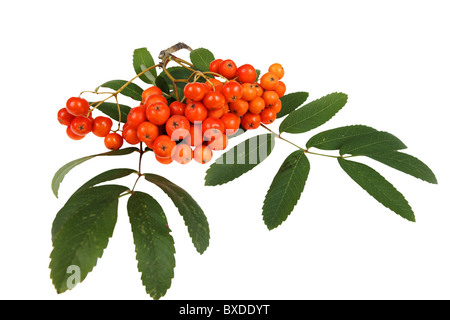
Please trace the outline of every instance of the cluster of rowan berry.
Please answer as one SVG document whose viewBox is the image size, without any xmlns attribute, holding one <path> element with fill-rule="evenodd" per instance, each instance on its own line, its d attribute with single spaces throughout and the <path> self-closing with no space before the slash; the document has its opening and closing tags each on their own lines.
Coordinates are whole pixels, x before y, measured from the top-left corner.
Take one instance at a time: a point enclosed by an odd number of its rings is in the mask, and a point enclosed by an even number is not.
<svg viewBox="0 0 450 320">
<path fill-rule="evenodd" d="M 131 145 L 143 143 L 154 152 L 156 160 L 166 165 L 175 161 L 184 165 L 192 160 L 204 164 L 211 160 L 214 150 L 224 150 L 228 144 L 228 137 L 234 134 L 241 128 L 249 130 L 258 128 L 261 123 L 270 124 L 275 120 L 282 107 L 280 99 L 286 92 L 286 86 L 281 80 L 284 75 L 284 68 L 278 63 L 272 64 L 257 82 L 257 72 L 251 64 L 244 64 L 238 68 L 232 60 L 215 59 L 209 66 L 209 72 L 203 73 L 205 82 L 188 82 L 184 88 L 184 97 L 182 101 L 174 101 L 170 103 L 157 86 L 152 86 L 143 91 L 141 104 L 131 109 L 122 130 L 122 134 L 111 132 L 112 120 L 106 117 L 99 116 L 94 119 L 89 114 L 89 104 L 85 99 L 73 97 L 69 99 L 65 108 L 59 111 L 58 116 L 60 123 L 68 126 L 67 133 L 72 139 L 81 139 L 91 131 L 96 135 L 105 138 L 105 145 L 108 149 L 116 150 L 121 148 L 124 140 Z"/>
<path fill-rule="evenodd" d="M 63 125 L 67 126 L 66 132 L 69 137 L 74 140 L 82 140 L 87 134 L 91 132 L 96 136 L 104 138 L 105 146 L 109 149 L 120 149 L 124 143 L 121 135 L 111 131 L 113 122 L 110 118 L 103 116 L 99 116 L 94 119 L 90 110 L 89 102 L 83 98 L 77 97 L 70 97 L 66 103 L 66 107 L 59 110 L 57 116 L 59 122 Z"/>
</svg>

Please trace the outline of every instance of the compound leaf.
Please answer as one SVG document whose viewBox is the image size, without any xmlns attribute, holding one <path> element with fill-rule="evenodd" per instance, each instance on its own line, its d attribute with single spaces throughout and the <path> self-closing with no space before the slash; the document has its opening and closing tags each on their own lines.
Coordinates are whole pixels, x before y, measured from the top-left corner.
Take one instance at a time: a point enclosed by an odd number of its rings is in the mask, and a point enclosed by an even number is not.
<svg viewBox="0 0 450 320">
<path fill-rule="evenodd" d="M 175 252 L 174 241 L 167 226 L 167 221 L 163 210 L 159 204 L 154 198 L 147 194 L 142 192 L 134 192 L 129 199 L 127 206 L 129 218 L 132 230 L 138 264 L 138 269 L 142 274 L 141 279 L 146 291 L 152 298 L 157 299 L 163 296 L 171 286 L 171 282 L 174 276 L 175 260 L 174 256 Z"/>
<path fill-rule="evenodd" d="M 268 157 L 273 149 L 275 144 L 275 136 L 272 134 L 264 134 L 258 136 L 252 137 L 242 142 L 225 153 L 220 156 L 210 167 L 206 172 L 205 181 L 205 185 L 210 186 L 214 186 L 224 184 L 237 178 L 254 168 Z"/>
<path fill-rule="evenodd" d="M 117 218 L 118 196 L 129 188 L 116 185 L 106 185 L 84 190 L 75 194 L 74 196 L 70 198 L 56 216 L 52 228 L 52 233 L 53 249 L 50 256 L 51 260 L 50 265 L 52 281 L 58 293 L 61 293 L 77 284 L 72 282 L 70 278 L 69 268 L 76 267 L 79 271 L 79 282 L 83 281 L 87 275 L 97 263 L 97 259 L 101 257 L 113 232 Z"/>
<path fill-rule="evenodd" d="M 338 158 L 338 161 L 341 167 L 352 179 L 378 201 L 386 207 L 409 221 L 415 222 L 415 216 L 409 204 L 402 194 L 389 182 L 375 170 L 364 164 L 357 162 L 346 160 L 342 158 Z"/>
<path fill-rule="evenodd" d="M 306 181 L 309 174 L 310 166 L 309 162 L 304 152 L 299 149 L 288 156 L 282 165 L 274 178 L 265 198 L 263 208 L 263 219 L 269 230 L 274 229 L 287 219 L 300 198 L 302 192 L 303 192 Z"/>
<path fill-rule="evenodd" d="M 167 179 L 161 176 L 154 174 L 145 174 L 145 179 L 153 183 L 163 190 L 171 199 L 179 211 L 184 220 L 186 226 L 187 226 L 189 234 L 196 249 L 201 254 L 206 250 L 209 245 L 210 233 L 208 221 L 203 211 L 196 201 L 192 198 L 190 194 L 180 187 Z"/>
<path fill-rule="evenodd" d="M 346 103 L 348 98 L 346 94 L 342 93 L 333 93 L 313 101 L 290 113 L 283 121 L 280 125 L 280 132 L 297 133 L 302 133 L 313 129 L 323 124 L 332 118 Z"/>
</svg>

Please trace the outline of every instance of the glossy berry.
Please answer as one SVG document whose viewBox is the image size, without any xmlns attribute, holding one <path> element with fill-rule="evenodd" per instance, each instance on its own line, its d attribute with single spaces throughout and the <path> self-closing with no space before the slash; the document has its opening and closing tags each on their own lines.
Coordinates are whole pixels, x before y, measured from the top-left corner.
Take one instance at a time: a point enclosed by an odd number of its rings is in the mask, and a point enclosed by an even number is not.
<svg viewBox="0 0 450 320">
<path fill-rule="evenodd" d="M 281 100 L 278 100 L 276 104 L 272 107 L 275 111 L 277 113 L 279 113 L 280 112 L 282 108 L 282 104 Z"/>
<path fill-rule="evenodd" d="M 221 119 L 212 117 L 209 117 L 203 121 L 202 126 L 202 130 L 204 137 L 205 140 L 211 140 L 211 137 L 217 135 L 226 133 L 225 132 L 225 124 Z"/>
<path fill-rule="evenodd" d="M 164 158 L 170 158 L 172 154 L 172 150 L 175 148 L 176 144 L 169 136 L 165 135 L 159 135 L 153 142 L 153 152 L 158 156 Z"/>
<path fill-rule="evenodd" d="M 194 102 L 188 103 L 185 110 L 185 117 L 192 123 L 196 122 L 196 121 L 200 122 L 206 119 L 208 114 L 208 111 L 204 105 L 200 102 Z"/>
<path fill-rule="evenodd" d="M 263 111 L 265 107 L 265 103 L 264 99 L 260 97 L 256 97 L 256 98 L 249 102 L 249 112 L 253 113 L 254 114 L 258 114 Z"/>
<path fill-rule="evenodd" d="M 148 97 L 152 96 L 153 95 L 161 95 L 162 97 L 162 91 L 159 87 L 153 86 L 150 87 L 143 91 L 142 96 L 142 101 L 146 101 Z"/>
<path fill-rule="evenodd" d="M 227 135 L 231 135 L 233 134 L 239 129 L 241 120 L 240 117 L 232 113 L 225 113 L 220 119 L 222 120 L 225 126 L 225 132 L 223 132 Z"/>
<path fill-rule="evenodd" d="M 147 98 L 144 103 L 144 106 L 147 107 L 152 104 L 155 103 L 159 102 L 164 104 L 168 105 L 168 101 L 167 100 L 164 96 L 160 95 L 152 95 Z"/>
<path fill-rule="evenodd" d="M 222 93 L 211 91 L 206 94 L 202 101 L 205 107 L 210 110 L 218 109 L 223 108 L 226 102 L 225 98 Z"/>
<path fill-rule="evenodd" d="M 272 107 L 267 107 L 258 115 L 260 115 L 261 121 L 264 124 L 269 124 L 273 123 L 276 119 L 277 117 L 277 113 L 276 113 L 274 108 Z"/>
<path fill-rule="evenodd" d="M 83 116 L 87 114 L 89 110 L 89 102 L 86 100 L 82 98 L 76 97 L 72 97 L 70 98 L 69 98 L 66 104 L 66 108 L 69 113 L 75 116 Z"/>
<path fill-rule="evenodd" d="M 170 115 L 184 115 L 185 113 L 186 104 L 183 103 L 178 101 L 173 101 L 169 106 L 170 111 Z"/>
<path fill-rule="evenodd" d="M 69 126 L 74 118 L 75 118 L 75 116 L 69 113 L 66 108 L 63 108 L 58 111 L 57 116 L 58 121 L 63 125 Z"/>
<path fill-rule="evenodd" d="M 249 112 L 242 117 L 241 121 L 241 125 L 245 130 L 249 130 L 258 128 L 260 126 L 261 120 L 260 115 L 256 114 L 251 114 L 253 113 Z"/>
<path fill-rule="evenodd" d="M 224 84 L 220 81 L 214 78 L 210 78 L 212 79 L 208 79 L 208 81 L 204 83 L 211 89 L 209 90 L 206 91 L 213 91 L 221 93 L 223 89 Z"/>
<path fill-rule="evenodd" d="M 199 145 L 201 146 L 197 146 L 194 150 L 194 158 L 198 163 L 205 164 L 209 162 L 212 158 L 213 154 L 212 150 L 206 145 Z"/>
<path fill-rule="evenodd" d="M 184 94 L 186 98 L 195 101 L 201 101 L 203 98 L 205 94 L 205 88 L 203 84 L 201 83 L 193 82 L 195 83 L 188 83 L 184 88 Z"/>
<path fill-rule="evenodd" d="M 123 137 L 117 133 L 110 133 L 105 137 L 104 141 L 105 147 L 111 150 L 117 150 L 121 148 L 123 144 Z"/>
<path fill-rule="evenodd" d="M 257 73 L 255 69 L 252 65 L 248 64 L 244 64 L 237 69 L 237 73 L 238 79 L 236 79 L 242 83 L 254 83 L 257 77 Z"/>
<path fill-rule="evenodd" d="M 228 79 L 231 79 L 235 77 L 237 72 L 237 67 L 233 60 L 229 59 L 223 61 L 219 64 L 219 68 L 218 70 L 220 74 L 224 77 Z"/>
<path fill-rule="evenodd" d="M 244 83 L 242 86 L 243 91 L 242 98 L 243 100 L 250 101 L 257 97 L 257 91 L 256 86 L 252 83 Z"/>
<path fill-rule="evenodd" d="M 263 94 L 264 90 L 259 83 L 254 83 L 254 86 L 256 90 L 256 96 L 257 96 L 261 97 Z"/>
<path fill-rule="evenodd" d="M 93 134 L 99 137 L 106 137 L 107 134 L 110 133 L 113 123 L 111 119 L 107 117 L 101 116 L 97 116 L 93 121 L 92 126 L 92 130 Z"/>
<path fill-rule="evenodd" d="M 225 104 L 223 108 L 221 108 L 212 110 L 208 110 L 207 117 L 219 118 L 224 114 L 226 107 L 226 105 Z"/>
<path fill-rule="evenodd" d="M 188 119 L 184 116 L 179 115 L 175 115 L 170 117 L 167 121 L 165 126 L 167 134 L 171 139 L 175 141 L 184 139 L 189 133 L 190 125 L 190 123 Z"/>
<path fill-rule="evenodd" d="M 235 101 L 242 98 L 243 93 L 243 89 L 241 85 L 236 81 L 228 81 L 228 82 L 224 84 L 222 91 L 223 96 L 225 97 L 226 102 L 230 102 Z"/>
<path fill-rule="evenodd" d="M 71 128 L 70 126 L 71 125 L 67 126 L 66 133 L 68 137 L 74 140 L 80 140 L 84 138 L 84 136 L 81 136 L 74 133 Z"/>
<path fill-rule="evenodd" d="M 244 115 L 248 111 L 249 107 L 249 103 L 247 101 L 240 99 L 229 104 L 230 112 L 234 114 L 239 117 Z"/>
<path fill-rule="evenodd" d="M 142 106 L 138 106 L 131 109 L 127 117 L 127 123 L 131 128 L 136 129 L 143 122 L 147 120 L 146 111 L 146 107 Z"/>
<path fill-rule="evenodd" d="M 279 98 L 278 94 L 275 91 L 267 90 L 263 92 L 262 98 L 264 101 L 266 106 L 271 107 L 272 107 L 276 104 L 279 99 Z"/>
<path fill-rule="evenodd" d="M 163 157 L 159 156 L 156 154 L 155 153 L 155 158 L 159 163 L 166 164 L 166 165 L 172 163 L 173 161 L 171 156 L 167 157 Z"/>
<path fill-rule="evenodd" d="M 136 131 L 137 132 L 137 136 L 141 142 L 148 143 L 153 143 L 153 142 L 159 134 L 159 130 L 157 126 L 149 121 L 146 121 L 141 123 L 138 127 Z"/>
<path fill-rule="evenodd" d="M 283 78 L 284 74 L 284 69 L 281 64 L 277 63 L 275 63 L 271 65 L 268 70 L 271 74 L 272 73 L 277 76 L 280 81 Z"/>
<path fill-rule="evenodd" d="M 278 95 L 280 98 L 283 97 L 286 91 L 286 86 L 284 82 L 283 81 L 279 81 L 277 86 L 274 90 Z"/>
<path fill-rule="evenodd" d="M 133 129 L 126 124 L 123 128 L 122 131 L 122 136 L 126 142 L 132 145 L 135 145 L 139 143 L 140 141 L 140 139 L 138 138 L 136 129 Z"/>
<path fill-rule="evenodd" d="M 161 102 L 157 102 L 152 104 L 147 107 L 146 112 L 146 116 L 147 120 L 156 125 L 163 125 L 167 121 L 170 116 L 170 108 L 165 104 Z"/>
<path fill-rule="evenodd" d="M 78 134 L 76 135 L 84 136 L 92 131 L 92 121 L 88 118 L 84 116 L 78 116 L 73 119 L 70 125 L 70 127 L 73 133 Z"/>
<path fill-rule="evenodd" d="M 273 90 L 277 87 L 279 80 L 277 76 L 275 74 L 268 72 L 263 75 L 260 80 L 260 84 L 264 90 Z"/>
<path fill-rule="evenodd" d="M 212 61 L 209 66 L 209 70 L 210 72 L 219 73 L 219 67 L 220 63 L 224 60 L 222 59 L 217 59 L 213 61 Z"/>
</svg>

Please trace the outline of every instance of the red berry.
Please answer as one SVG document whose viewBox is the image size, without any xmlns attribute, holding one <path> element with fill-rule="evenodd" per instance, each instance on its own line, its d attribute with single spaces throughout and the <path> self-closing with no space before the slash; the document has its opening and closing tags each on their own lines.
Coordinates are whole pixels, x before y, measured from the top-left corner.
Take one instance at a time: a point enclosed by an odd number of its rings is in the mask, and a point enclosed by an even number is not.
<svg viewBox="0 0 450 320">
<path fill-rule="evenodd" d="M 219 64 L 219 73 L 223 76 L 228 79 L 231 79 L 235 77 L 237 72 L 237 67 L 233 60 L 228 59 L 223 61 Z"/>
<path fill-rule="evenodd" d="M 212 61 L 209 66 L 209 70 L 210 72 L 219 73 L 219 67 L 220 63 L 224 60 L 220 59 L 215 59 L 217 60 Z"/>
<path fill-rule="evenodd" d="M 241 125 L 245 130 L 249 130 L 258 128 L 260 126 L 261 120 L 260 115 L 258 114 L 254 114 L 250 112 L 248 112 L 242 117 L 241 121 Z"/>
<path fill-rule="evenodd" d="M 123 137 L 117 133 L 110 133 L 105 137 L 104 142 L 105 145 L 108 149 L 113 150 L 117 150 L 121 148 L 123 144 Z"/>
<path fill-rule="evenodd" d="M 199 102 L 193 101 L 195 102 L 188 103 L 185 110 L 185 115 L 188 120 L 192 123 L 197 122 L 201 122 L 207 118 L 208 112 L 208 111 L 204 105 L 200 102 Z"/>
<path fill-rule="evenodd" d="M 143 122 L 147 120 L 146 113 L 146 107 L 142 106 L 138 106 L 131 109 L 127 117 L 127 123 L 131 128 L 136 129 Z"/>
<path fill-rule="evenodd" d="M 170 109 L 166 104 L 159 102 L 151 104 L 147 107 L 146 112 L 146 119 L 156 125 L 163 125 L 167 120 L 170 116 Z"/>
<path fill-rule="evenodd" d="M 87 114 L 89 110 L 89 105 L 88 101 L 82 98 L 76 97 L 72 97 L 70 98 L 69 98 L 66 104 L 66 108 L 69 113 L 75 116 L 83 116 Z"/>
<path fill-rule="evenodd" d="M 63 125 L 69 126 L 74 118 L 76 117 L 74 116 L 68 112 L 66 108 L 63 108 L 59 110 L 57 116 L 59 122 Z"/>
<path fill-rule="evenodd" d="M 206 94 L 202 101 L 205 107 L 209 110 L 211 110 L 223 108 L 226 102 L 225 98 L 222 93 L 217 92 L 215 91 L 211 91 Z"/>
<path fill-rule="evenodd" d="M 238 79 L 236 79 L 242 83 L 251 83 L 255 82 L 257 77 L 257 73 L 255 69 L 252 65 L 248 64 L 244 64 L 237 69 L 237 73 Z"/>
<path fill-rule="evenodd" d="M 194 101 L 201 101 L 203 98 L 205 94 L 205 86 L 201 83 L 193 82 L 195 83 L 188 83 L 184 88 L 184 94 L 187 99 L 190 99 Z"/>
<path fill-rule="evenodd" d="M 99 137 L 105 137 L 111 130 L 113 123 L 111 119 L 107 117 L 101 116 L 99 116 L 94 119 L 92 126 L 92 130 L 93 134 Z"/>
<path fill-rule="evenodd" d="M 72 132 L 76 134 L 81 136 L 85 136 L 87 134 L 92 131 L 92 121 L 88 118 L 84 116 L 78 116 L 73 119 L 70 125 Z"/>
<path fill-rule="evenodd" d="M 184 115 L 185 113 L 186 104 L 182 103 L 178 101 L 174 101 L 169 105 L 170 113 L 171 117 L 173 115 Z"/>
<path fill-rule="evenodd" d="M 243 89 L 241 85 L 236 81 L 230 81 L 223 85 L 222 93 L 228 103 L 229 102 L 235 101 L 242 98 L 243 93 Z"/>
<path fill-rule="evenodd" d="M 190 126 L 190 122 L 189 121 L 185 116 L 179 115 L 175 115 L 170 117 L 167 121 L 165 126 L 167 134 L 171 139 L 175 141 L 184 139 L 189 133 Z"/>
<path fill-rule="evenodd" d="M 67 126 L 66 133 L 68 137 L 74 140 L 80 140 L 84 138 L 84 136 L 82 136 L 75 134 L 72 130 L 70 126 Z"/>
</svg>

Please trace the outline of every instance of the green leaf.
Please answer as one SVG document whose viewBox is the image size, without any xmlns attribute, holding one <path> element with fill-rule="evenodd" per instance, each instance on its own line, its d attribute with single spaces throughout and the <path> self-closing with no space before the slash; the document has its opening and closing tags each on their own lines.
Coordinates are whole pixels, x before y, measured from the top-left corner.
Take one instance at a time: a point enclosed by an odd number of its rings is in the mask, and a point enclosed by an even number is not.
<svg viewBox="0 0 450 320">
<path fill-rule="evenodd" d="M 437 180 L 434 174 L 430 168 L 424 163 L 418 159 L 408 154 L 403 153 L 394 151 L 382 153 L 369 155 L 369 157 L 373 159 L 391 167 L 405 173 L 413 176 L 420 179 L 433 184 L 437 184 Z"/>
<path fill-rule="evenodd" d="M 339 151 L 341 155 L 347 154 L 354 155 L 370 155 L 392 151 L 396 150 L 405 149 L 406 147 L 403 142 L 393 135 L 389 133 L 380 131 L 375 131 L 377 132 L 368 133 L 355 138 L 343 144 Z"/>
<path fill-rule="evenodd" d="M 147 48 L 139 48 L 134 51 L 133 58 L 133 64 L 136 74 L 138 74 L 147 69 L 155 64 L 154 60 Z M 146 72 L 142 75 L 139 78 L 143 81 L 149 84 L 155 84 L 155 79 L 157 76 L 156 69 L 152 69 Z"/>
<path fill-rule="evenodd" d="M 118 196 L 129 188 L 116 185 L 107 185 L 84 190 L 72 196 L 58 213 L 53 223 L 52 232 L 53 249 L 50 256 L 51 261 L 49 266 L 51 270 L 51 278 L 58 293 L 62 293 L 77 284 L 71 281 L 72 272 L 68 272 L 72 267 L 79 268 L 79 282 L 83 281 L 87 275 L 97 263 L 97 259 L 101 257 L 113 232 L 117 218 Z"/>
<path fill-rule="evenodd" d="M 297 150 L 288 156 L 282 165 L 274 178 L 265 198 L 263 208 L 263 220 L 270 231 L 275 228 L 285 221 L 292 211 L 300 198 L 302 192 L 303 192 L 310 169 L 309 161 L 303 151 Z"/>
<path fill-rule="evenodd" d="M 160 75 L 156 78 L 155 83 L 155 85 L 161 89 L 163 93 L 170 94 L 170 88 L 165 78 Z"/>
<path fill-rule="evenodd" d="M 338 158 L 338 161 L 341 167 L 352 179 L 378 201 L 386 207 L 409 221 L 415 222 L 415 216 L 410 206 L 404 197 L 395 187 L 376 171 L 367 165 L 357 162 L 346 160 L 342 158 Z"/>
<path fill-rule="evenodd" d="M 107 115 L 113 119 L 117 121 L 119 121 L 119 112 L 117 103 L 104 102 L 98 106 L 97 109 Z M 122 104 L 119 104 L 120 110 L 120 122 L 125 123 L 126 123 L 127 117 L 131 109 L 130 107 Z M 90 102 L 91 105 L 94 102 Z M 94 104 L 95 106 L 95 101 Z"/>
<path fill-rule="evenodd" d="M 133 83 L 129 83 L 120 93 L 137 101 L 141 101 L 142 97 L 143 89 L 137 85 Z M 101 87 L 106 87 L 112 89 L 116 91 L 120 89 L 124 85 L 129 81 L 121 80 L 112 80 L 107 82 L 106 82 L 98 87 L 97 89 Z"/>
<path fill-rule="evenodd" d="M 67 173 L 71 171 L 75 167 L 81 164 L 86 161 L 99 156 L 114 156 L 127 155 L 140 150 L 135 147 L 131 147 L 98 154 L 88 156 L 74 160 L 66 164 L 59 169 L 55 174 L 52 180 L 51 186 L 53 192 L 56 197 L 58 197 L 58 192 L 60 185 Z"/>
<path fill-rule="evenodd" d="M 308 149 L 312 147 L 324 150 L 337 150 L 341 148 L 347 142 L 360 136 L 368 133 L 372 133 L 378 131 L 375 129 L 367 126 L 361 125 L 351 125 L 337 128 L 321 132 L 310 138 L 306 145 Z"/>
<path fill-rule="evenodd" d="M 75 193 L 91 188 L 98 184 L 108 181 L 110 181 L 121 178 L 125 177 L 133 173 L 137 173 L 137 171 L 133 169 L 121 168 L 117 168 L 119 169 L 114 169 L 106 171 L 94 177 L 81 186 Z"/>
<path fill-rule="evenodd" d="M 190 54 L 190 58 L 194 66 L 201 71 L 206 72 L 204 71 L 209 71 L 209 66 L 211 62 L 215 60 L 214 55 L 208 50 L 204 48 L 200 48 L 193 50 Z"/>
<path fill-rule="evenodd" d="M 280 132 L 297 133 L 301 133 L 306 132 L 320 126 L 332 118 L 347 102 L 347 95 L 343 93 L 333 93 L 313 101 L 290 113 L 283 121 L 280 125 Z"/>
<path fill-rule="evenodd" d="M 146 193 L 138 192 L 134 192 L 128 201 L 127 207 L 134 240 L 138 269 L 142 274 L 141 280 L 146 289 L 146 291 L 152 298 L 158 299 L 164 295 L 171 286 L 171 281 L 174 276 L 175 260 L 174 253 L 175 255 L 174 241 L 167 226 L 167 221 L 163 210 L 155 199 Z"/>
<path fill-rule="evenodd" d="M 206 172 L 205 181 L 205 185 L 210 186 L 214 186 L 224 184 L 237 178 L 254 168 L 268 157 L 274 148 L 275 142 L 275 136 L 272 134 L 265 134 L 253 137 L 252 137 L 239 144 L 220 156 L 210 167 Z"/>
<path fill-rule="evenodd" d="M 282 105 L 281 111 L 276 115 L 278 119 L 283 117 L 290 113 L 296 109 L 304 103 L 307 99 L 309 95 L 309 93 L 305 92 L 296 92 L 294 93 L 290 93 L 280 98 Z"/>
<path fill-rule="evenodd" d="M 184 220 L 186 226 L 187 226 L 189 234 L 196 249 L 201 254 L 206 250 L 209 245 L 210 233 L 208 221 L 202 209 L 192 197 L 183 189 L 177 185 L 163 177 L 155 174 L 145 174 L 145 179 L 161 188 L 171 199 L 179 211 Z"/>
</svg>

